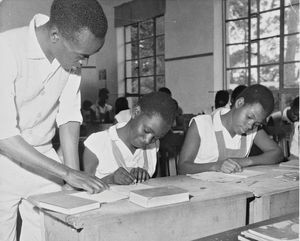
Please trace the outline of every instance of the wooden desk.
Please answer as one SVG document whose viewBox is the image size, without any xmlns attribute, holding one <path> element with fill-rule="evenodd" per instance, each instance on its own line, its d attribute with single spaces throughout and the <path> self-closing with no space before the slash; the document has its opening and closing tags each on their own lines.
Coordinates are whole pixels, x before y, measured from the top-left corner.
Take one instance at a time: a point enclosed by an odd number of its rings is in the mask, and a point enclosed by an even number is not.
<svg viewBox="0 0 300 241">
<path fill-rule="evenodd" d="M 238 241 L 238 236 L 241 232 L 249 229 L 252 228 L 260 227 L 260 226 L 278 222 L 290 219 L 297 217 L 299 217 L 299 213 L 297 212 L 298 213 L 294 213 L 278 217 L 266 220 L 249 225 L 239 228 L 231 230 L 217 234 L 202 238 L 193 241 Z"/>
<path fill-rule="evenodd" d="M 248 179 L 241 183 L 235 183 L 231 185 L 242 188 L 244 190 L 252 192 L 255 196 L 254 200 L 250 202 L 249 217 L 249 224 L 276 217 L 299 211 L 299 181 L 288 181 L 284 179 L 280 178 L 275 178 L 289 172 L 296 171 L 298 169 L 293 169 L 281 168 L 277 165 L 273 165 L 271 166 L 257 166 L 248 168 L 246 169 L 261 171 L 265 173 L 262 175 L 246 178 Z"/>
<path fill-rule="evenodd" d="M 253 195 L 250 192 L 224 184 L 219 184 L 197 180 L 186 176 L 174 176 L 148 180 L 148 184 L 153 186 L 168 185 L 173 185 L 187 189 L 194 197 L 188 202 L 187 202 L 147 209 L 138 206 L 126 200 L 121 200 L 114 203 L 103 204 L 100 209 L 87 212 L 75 215 L 64 215 L 48 211 L 44 212 L 43 218 L 44 228 L 45 240 L 50 241 L 86 241 L 90 240 L 97 241 L 103 240 L 107 241 L 111 240 L 116 241 L 121 240 L 138 241 L 142 240 L 146 241 L 165 240 L 190 240 L 239 227 L 244 226 L 246 221 L 246 199 Z"/>
</svg>

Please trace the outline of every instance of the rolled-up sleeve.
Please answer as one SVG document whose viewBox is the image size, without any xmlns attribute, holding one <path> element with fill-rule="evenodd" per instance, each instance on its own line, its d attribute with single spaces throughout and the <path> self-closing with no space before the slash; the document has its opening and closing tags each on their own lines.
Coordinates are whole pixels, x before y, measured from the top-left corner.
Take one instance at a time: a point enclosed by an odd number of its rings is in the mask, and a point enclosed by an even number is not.
<svg viewBox="0 0 300 241">
<path fill-rule="evenodd" d="M 4 39 L 0 37 L 0 98 L 0 111 L 1 115 L 0 122 L 0 139 L 5 139 L 20 134 L 20 131 L 17 126 L 17 113 L 15 99 L 15 89 L 14 84 L 16 80 L 17 74 L 17 63 L 15 59 L 14 55 L 8 44 Z"/>
<path fill-rule="evenodd" d="M 81 99 L 80 86 L 81 76 L 79 76 L 71 74 L 67 83 L 63 90 L 61 95 L 59 99 L 59 106 L 58 113 L 56 119 L 57 125 L 59 126 L 71 121 L 82 123 L 82 118 L 80 110 L 81 106 Z"/>
</svg>

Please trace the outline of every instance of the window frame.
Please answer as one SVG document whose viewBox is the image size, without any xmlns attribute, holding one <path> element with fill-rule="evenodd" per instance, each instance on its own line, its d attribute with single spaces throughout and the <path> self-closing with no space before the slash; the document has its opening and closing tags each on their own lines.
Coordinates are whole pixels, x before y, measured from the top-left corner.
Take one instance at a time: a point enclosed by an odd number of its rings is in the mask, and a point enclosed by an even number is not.
<svg viewBox="0 0 300 241">
<path fill-rule="evenodd" d="M 257 83 L 261 83 L 260 74 L 259 68 L 266 66 L 278 66 L 279 70 L 279 84 L 278 89 L 272 89 L 273 94 L 278 100 L 277 106 L 274 108 L 282 110 L 286 107 L 286 103 L 284 103 L 284 95 L 292 94 L 295 97 L 299 95 L 299 83 L 297 88 L 293 87 L 284 87 L 284 68 L 285 64 L 290 64 L 297 63 L 297 65 L 300 65 L 300 60 L 285 61 L 284 58 L 284 42 L 286 36 L 296 35 L 300 36 L 300 32 L 299 31 L 292 33 L 284 33 L 285 21 L 285 10 L 293 6 L 299 6 L 299 2 L 297 3 L 292 3 L 289 5 L 285 5 L 285 0 L 279 0 L 279 7 L 277 7 L 261 11 L 260 10 L 260 0 L 256 0 L 257 12 L 251 13 L 251 0 L 247 0 L 248 8 L 247 16 L 238 18 L 228 19 L 226 15 L 227 11 L 227 4 L 228 0 L 223 0 L 222 4 L 223 12 L 223 32 L 224 70 L 224 85 L 227 89 L 230 88 L 230 80 L 228 77 L 228 71 L 233 70 L 237 70 L 242 69 L 246 70 L 247 76 L 245 80 L 244 84 L 249 86 L 251 83 L 251 69 L 256 69 L 257 79 Z M 261 14 L 275 11 L 279 11 L 279 34 L 276 34 L 265 37 L 260 37 L 260 21 L 259 21 Z M 273 38 L 279 38 L 279 58 L 278 62 L 270 63 L 261 63 L 260 46 L 259 42 L 262 40 L 270 39 Z M 232 43 L 227 43 L 227 23 L 233 21 L 239 21 L 242 20 L 248 20 L 247 27 L 248 27 L 246 41 L 242 42 Z M 241 67 L 232 67 L 228 66 L 228 58 L 227 47 L 237 45 L 239 44 L 244 44 L 247 55 L 248 54 L 245 66 Z M 251 64 L 251 54 L 252 56 L 251 48 L 251 44 L 257 43 L 257 65 Z M 256 28 L 257 33 L 256 38 L 251 39 L 251 18 L 256 18 L 257 23 Z"/>
<path fill-rule="evenodd" d="M 163 74 L 157 74 L 157 58 L 162 56 L 165 65 L 165 48 L 163 53 L 157 54 L 157 39 L 163 37 L 163 41 L 164 47 L 165 45 L 165 37 L 164 39 L 165 34 L 164 27 L 162 33 L 157 34 L 157 19 L 162 18 L 164 19 L 164 15 L 159 15 L 148 19 L 141 20 L 131 24 L 125 25 L 123 29 L 124 45 L 124 83 L 125 87 L 124 89 L 125 97 L 135 97 L 139 98 L 145 93 L 141 93 L 141 78 L 153 77 L 154 90 L 157 90 L 157 77 L 164 77 L 164 86 L 165 84 L 165 67 L 164 69 Z M 153 55 L 146 56 L 142 57 L 140 55 L 140 47 L 137 48 L 137 58 L 133 58 L 127 59 L 127 45 L 135 42 L 139 45 L 141 41 L 147 40 L 148 39 L 153 39 Z M 153 58 L 153 74 L 145 75 L 141 75 L 141 69 L 142 69 L 141 65 L 142 59 Z M 152 20 L 153 26 L 153 32 L 152 36 L 140 37 L 140 25 L 145 22 L 150 21 L 148 20 Z M 132 76 L 128 77 L 127 72 L 127 62 L 138 61 L 138 69 L 137 76 Z M 130 35 L 130 41 L 126 41 L 126 29 L 132 25 L 137 25 L 137 38 L 133 42 Z M 133 79 L 137 79 L 138 83 L 137 84 L 137 93 L 132 93 L 128 92 L 128 81 Z"/>
</svg>

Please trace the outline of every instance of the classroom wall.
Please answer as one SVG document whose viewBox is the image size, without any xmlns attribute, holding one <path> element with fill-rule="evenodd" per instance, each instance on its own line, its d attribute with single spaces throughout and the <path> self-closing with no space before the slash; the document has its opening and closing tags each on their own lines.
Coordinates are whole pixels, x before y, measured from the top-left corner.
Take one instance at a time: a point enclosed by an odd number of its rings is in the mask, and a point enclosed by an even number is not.
<svg viewBox="0 0 300 241">
<path fill-rule="evenodd" d="M 204 111 L 208 111 L 214 100 L 213 55 L 213 9 L 213 1 L 209 0 L 190 0 L 182 1 L 166 0 L 165 28 L 165 37 L 166 79 L 166 86 L 171 89 L 174 97 L 179 103 L 184 113 L 192 113 L 196 114 Z"/>
<path fill-rule="evenodd" d="M 192 113 L 196 114 L 203 111 L 209 110 L 214 101 L 214 91 L 218 90 L 221 85 L 217 86 L 214 77 L 214 62 L 212 53 L 215 45 L 213 36 L 214 34 L 214 1 L 222 1 L 220 0 L 166 0 L 165 29 L 166 76 L 166 86 L 172 90 L 174 98 L 176 98 L 185 113 Z M 116 40 L 116 31 L 114 27 L 114 7 L 129 1 L 127 0 L 99 0 L 105 12 L 108 19 L 108 31 L 105 43 L 102 49 L 94 56 L 90 58 L 89 64 L 97 67 L 82 70 L 83 79 L 81 88 L 82 94 L 82 100 L 89 99 L 94 102 L 97 98 L 98 89 L 104 87 L 109 89 L 111 94 L 108 102 L 112 105 L 119 94 L 124 93 L 123 81 L 118 81 L 117 54 L 118 48 Z M 16 27 L 27 25 L 34 14 L 38 13 L 49 14 L 50 6 L 53 0 L 3 0 L 0 4 L 0 31 L 2 31 Z M 106 71 L 106 81 L 99 79 L 99 71 L 105 69 Z"/>
</svg>

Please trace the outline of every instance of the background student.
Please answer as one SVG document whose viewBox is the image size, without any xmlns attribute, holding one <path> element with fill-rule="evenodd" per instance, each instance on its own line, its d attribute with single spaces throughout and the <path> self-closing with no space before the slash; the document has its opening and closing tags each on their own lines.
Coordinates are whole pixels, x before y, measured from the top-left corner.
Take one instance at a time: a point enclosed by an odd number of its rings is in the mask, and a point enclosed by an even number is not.
<svg viewBox="0 0 300 241">
<path fill-rule="evenodd" d="M 94 174 L 105 182 L 115 184 L 130 184 L 135 181 L 140 182 L 147 180 L 155 173 L 157 158 L 157 153 L 159 146 L 158 139 L 165 135 L 170 129 L 175 117 L 177 109 L 177 103 L 168 94 L 160 92 L 154 92 L 145 95 L 140 99 L 132 111 L 132 118 L 127 122 L 119 123 L 109 128 L 108 130 L 92 134 L 84 143 L 86 147 L 83 154 L 84 166 L 84 170 L 89 173 Z"/>
<path fill-rule="evenodd" d="M 193 118 L 189 128 L 180 154 L 179 169 L 180 174 L 204 172 L 205 171 L 221 171 L 227 173 L 242 171 L 242 168 L 247 166 L 273 164 L 280 162 L 283 157 L 282 151 L 276 143 L 270 139 L 263 129 L 260 128 L 265 119 L 272 111 L 274 107 L 274 99 L 271 91 L 264 86 L 257 84 L 246 88 L 239 96 L 236 100 L 232 109 L 222 108 L 213 115 L 200 115 Z M 253 143 L 254 143 L 264 152 L 260 155 L 248 157 L 250 149 Z"/>
<path fill-rule="evenodd" d="M 0 73 L 1 77 L 0 100 L 0 109 L 2 114 L 0 122 L 0 241 L 16 241 L 16 224 L 18 209 L 23 220 L 20 240 L 31 241 L 41 241 L 40 218 L 38 212 L 26 199 L 30 195 L 61 190 L 63 181 L 73 187 L 84 189 L 92 193 L 101 191 L 108 186 L 98 178 L 79 171 L 78 146 L 79 127 L 82 120 L 80 112 L 80 77 L 81 61 L 100 50 L 104 43 L 107 27 L 107 19 L 97 0 L 55 0 L 51 6 L 50 19 L 44 15 L 38 14 L 31 21 L 29 27 L 14 29 L 0 34 Z M 54 136 L 56 123 L 59 127 L 60 142 L 63 152 L 63 161 L 59 159 L 56 152 L 52 147 L 51 140 Z"/>
</svg>

